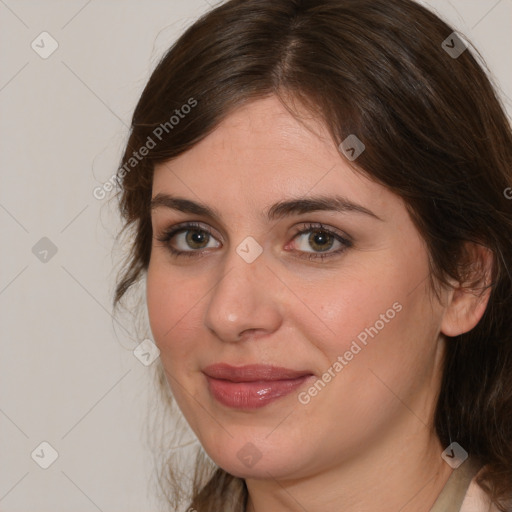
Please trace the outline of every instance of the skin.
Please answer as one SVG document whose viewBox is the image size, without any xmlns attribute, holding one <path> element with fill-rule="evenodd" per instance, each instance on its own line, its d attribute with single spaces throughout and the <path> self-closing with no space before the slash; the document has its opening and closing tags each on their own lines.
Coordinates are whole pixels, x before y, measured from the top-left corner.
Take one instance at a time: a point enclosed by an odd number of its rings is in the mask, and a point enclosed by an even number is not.
<svg viewBox="0 0 512 512">
<path fill-rule="evenodd" d="M 433 431 L 432 421 L 440 380 L 445 338 L 471 329 L 482 316 L 486 302 L 455 288 L 442 291 L 443 303 L 436 302 L 429 288 L 427 250 L 401 199 L 379 184 L 355 172 L 341 154 L 321 123 L 309 116 L 304 125 L 296 120 L 274 96 L 249 103 L 233 112 L 212 133 L 186 153 L 155 168 L 153 197 L 163 192 L 205 204 L 219 211 L 219 220 L 162 207 L 152 209 L 153 245 L 147 276 L 147 300 L 151 329 L 173 394 L 186 419 L 210 457 L 223 469 L 246 480 L 249 492 L 248 511 L 429 511 L 453 470 L 439 457 L 443 449 Z M 397 301 L 403 307 L 306 406 L 296 396 L 309 385 L 257 410 L 243 411 L 224 407 L 211 396 L 201 369 L 210 364 L 224 362 L 236 366 L 259 363 L 311 371 L 318 379 L 349 348 L 359 333 L 377 322 Z M 262 214 L 273 204 L 284 200 L 330 194 L 334 191 L 368 209 L 382 220 L 357 212 L 318 211 L 269 220 Z M 322 251 L 307 240 L 310 233 L 295 235 L 305 223 L 322 223 L 325 228 L 349 235 L 354 244 L 326 260 L 302 258 Z M 201 246 L 188 246 L 182 233 L 167 243 L 177 249 L 201 252 L 201 257 L 175 257 L 157 237 L 174 224 L 195 221 L 213 233 Z M 261 255 L 250 265 L 236 253 L 237 246 L 249 235 L 264 249 Z M 236 454 L 250 441 L 262 457 L 250 468 Z M 335 240 L 328 252 L 335 251 L 342 246 Z"/>
</svg>

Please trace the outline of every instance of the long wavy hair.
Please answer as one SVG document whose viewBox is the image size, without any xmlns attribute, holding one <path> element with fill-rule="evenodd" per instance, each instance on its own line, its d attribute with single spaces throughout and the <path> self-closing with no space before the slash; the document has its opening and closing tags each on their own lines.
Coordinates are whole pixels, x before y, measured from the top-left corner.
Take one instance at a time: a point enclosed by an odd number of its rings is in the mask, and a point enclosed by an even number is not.
<svg viewBox="0 0 512 512">
<path fill-rule="evenodd" d="M 415 225 L 428 247 L 432 288 L 453 278 L 475 288 L 483 280 L 475 273 L 464 243 L 471 242 L 487 247 L 493 254 L 490 297 L 486 310 L 477 326 L 465 334 L 447 338 L 442 381 L 432 426 L 444 447 L 454 439 L 486 467 L 478 481 L 501 511 L 506 511 L 512 499 L 512 146 L 511 124 L 478 51 L 433 12 L 410 0 L 229 0 L 203 15 L 181 35 L 156 66 L 135 109 L 130 134 L 117 176 L 119 207 L 124 223 L 119 235 L 129 233 L 129 248 L 116 284 L 114 307 L 119 307 L 129 289 L 144 278 L 151 255 L 152 233 L 150 206 L 154 165 L 180 156 L 212 132 L 230 112 L 248 102 L 275 94 L 291 114 L 298 116 L 295 101 L 323 121 L 337 145 L 352 133 L 364 142 L 366 148 L 354 168 L 402 198 Z M 191 482 L 182 475 L 169 453 L 162 470 L 169 503 L 175 511 L 186 481 L 192 509 L 199 511 L 244 511 L 247 500 L 246 482 L 225 472 L 199 450 Z M 169 408 L 173 404 L 162 367 L 158 362 L 157 381 Z"/>
</svg>

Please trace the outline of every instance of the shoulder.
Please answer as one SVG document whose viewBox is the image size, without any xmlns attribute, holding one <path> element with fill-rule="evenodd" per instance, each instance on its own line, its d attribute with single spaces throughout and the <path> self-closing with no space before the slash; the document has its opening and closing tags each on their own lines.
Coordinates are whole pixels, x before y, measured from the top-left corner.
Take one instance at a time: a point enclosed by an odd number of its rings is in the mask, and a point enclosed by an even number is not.
<svg viewBox="0 0 512 512">
<path fill-rule="evenodd" d="M 484 468 L 482 468 L 472 479 L 469 485 L 464 499 L 459 512 L 499 512 L 499 509 L 492 503 L 488 494 L 477 484 L 476 480 Z"/>
</svg>

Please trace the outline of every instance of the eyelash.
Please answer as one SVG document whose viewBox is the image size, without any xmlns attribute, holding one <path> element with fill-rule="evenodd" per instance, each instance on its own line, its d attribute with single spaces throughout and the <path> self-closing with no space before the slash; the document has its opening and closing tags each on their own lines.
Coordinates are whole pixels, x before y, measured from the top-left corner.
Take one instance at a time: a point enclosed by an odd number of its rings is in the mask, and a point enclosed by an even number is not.
<svg viewBox="0 0 512 512">
<path fill-rule="evenodd" d="M 296 251 L 300 253 L 297 257 L 303 259 L 315 260 L 319 259 L 323 260 L 330 257 L 337 256 L 353 245 L 352 240 L 343 236 L 331 229 L 326 228 L 320 223 L 305 223 L 300 230 L 295 233 L 292 240 L 303 234 L 313 231 L 321 232 L 333 237 L 343 245 L 340 249 L 330 252 L 312 252 Z M 159 242 L 163 243 L 174 257 L 186 256 L 187 257 L 200 257 L 204 255 L 204 251 L 199 250 L 181 251 L 175 249 L 169 244 L 174 236 L 180 233 L 190 231 L 198 231 L 209 234 L 207 236 L 213 236 L 212 232 L 198 223 L 191 222 L 177 225 L 165 230 L 156 238 Z"/>
</svg>

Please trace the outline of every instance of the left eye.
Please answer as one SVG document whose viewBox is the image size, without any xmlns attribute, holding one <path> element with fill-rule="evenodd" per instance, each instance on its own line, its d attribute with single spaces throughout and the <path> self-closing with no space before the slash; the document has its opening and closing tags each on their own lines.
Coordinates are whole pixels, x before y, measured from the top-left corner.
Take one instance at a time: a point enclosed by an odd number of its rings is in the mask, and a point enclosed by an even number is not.
<svg viewBox="0 0 512 512">
<path fill-rule="evenodd" d="M 293 241 L 298 240 L 298 246 L 296 251 L 299 258 L 306 258 L 311 261 L 318 259 L 322 261 L 326 258 L 339 256 L 353 246 L 353 240 L 347 235 L 343 235 L 331 229 L 326 228 L 321 224 L 307 224 L 294 236 Z"/>
<path fill-rule="evenodd" d="M 295 238 L 299 240 L 299 243 L 297 249 L 304 252 L 324 252 L 332 249 L 335 243 L 338 243 L 341 248 L 344 244 L 332 233 L 328 231 L 316 228 L 300 232 Z M 307 247 L 313 248 L 313 251 L 309 251 Z"/>
</svg>

